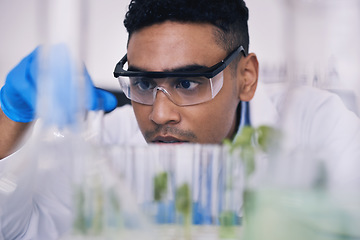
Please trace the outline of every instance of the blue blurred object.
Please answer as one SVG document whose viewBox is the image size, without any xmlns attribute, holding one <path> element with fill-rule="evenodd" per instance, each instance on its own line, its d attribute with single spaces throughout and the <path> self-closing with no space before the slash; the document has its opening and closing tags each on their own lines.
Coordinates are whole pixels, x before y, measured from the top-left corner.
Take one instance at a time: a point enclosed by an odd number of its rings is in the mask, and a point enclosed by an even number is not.
<svg viewBox="0 0 360 240">
<path fill-rule="evenodd" d="M 39 67 L 44 67 L 39 64 L 42 47 L 38 47 L 22 60 L 7 76 L 5 84 L 1 89 L 0 96 L 1 109 L 12 120 L 18 122 L 29 122 L 34 120 L 40 109 L 37 109 L 37 102 L 39 99 L 39 78 L 40 74 Z M 79 105 L 77 102 L 81 96 L 77 87 L 74 83 L 73 74 L 74 66 L 72 65 L 70 53 L 67 49 L 66 45 L 61 44 L 51 47 L 49 56 L 45 62 L 46 81 L 53 81 L 52 85 L 46 84 L 46 89 L 50 94 L 48 97 L 51 111 L 58 111 L 55 115 L 55 123 L 66 124 L 73 121 L 73 116 L 79 109 L 73 106 Z M 95 88 L 89 75 L 84 67 L 85 91 L 84 95 L 85 107 L 88 110 L 103 110 L 107 112 L 111 111 L 116 108 L 117 102 L 116 98 L 110 93 L 101 89 Z M 61 109 L 56 108 L 61 105 Z M 42 72 L 45 69 L 40 68 Z M 40 83 L 45 85 L 45 82 Z"/>
<path fill-rule="evenodd" d="M 34 51 L 27 56 L 13 69 L 10 72 L 7 76 L 5 84 L 2 88 L 0 92 L 0 100 L 1 108 L 8 117 L 14 121 L 19 122 L 29 122 L 33 120 L 35 115 L 36 97 L 36 86 L 35 79 L 38 74 L 37 63 L 37 57 L 39 49 L 37 47 Z"/>
</svg>

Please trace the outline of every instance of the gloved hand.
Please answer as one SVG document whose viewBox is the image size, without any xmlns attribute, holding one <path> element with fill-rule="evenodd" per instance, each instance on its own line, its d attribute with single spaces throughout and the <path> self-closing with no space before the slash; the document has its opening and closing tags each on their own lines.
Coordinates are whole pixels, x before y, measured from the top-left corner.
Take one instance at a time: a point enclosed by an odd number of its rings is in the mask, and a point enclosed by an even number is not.
<svg viewBox="0 0 360 240">
<path fill-rule="evenodd" d="M 36 110 L 38 95 L 38 80 L 39 74 L 38 70 L 39 64 L 39 54 L 41 47 L 38 47 L 21 61 L 7 76 L 5 84 L 0 91 L 0 106 L 4 113 L 12 120 L 18 122 L 28 122 L 33 121 L 36 117 Z M 86 106 L 87 110 L 103 110 L 108 112 L 114 109 L 117 104 L 116 98 L 110 93 L 100 89 L 95 88 L 88 73 L 84 67 L 86 99 L 87 99 Z M 68 96 L 60 96 L 64 99 Z M 69 109 L 68 113 L 71 113 L 72 109 Z"/>
</svg>

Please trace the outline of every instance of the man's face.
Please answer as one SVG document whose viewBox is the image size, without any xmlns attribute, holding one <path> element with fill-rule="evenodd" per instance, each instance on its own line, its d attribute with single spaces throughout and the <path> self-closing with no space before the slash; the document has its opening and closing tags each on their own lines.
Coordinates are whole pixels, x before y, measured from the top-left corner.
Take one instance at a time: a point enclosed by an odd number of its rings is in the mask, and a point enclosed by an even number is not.
<svg viewBox="0 0 360 240">
<path fill-rule="evenodd" d="M 224 78 L 223 87 L 215 98 L 207 102 L 189 106 L 177 106 L 161 91 L 157 91 L 156 98 L 152 106 L 131 102 L 140 128 L 147 142 L 165 142 L 169 143 L 178 142 L 221 143 L 223 139 L 232 137 L 236 129 L 236 111 L 239 100 L 239 84 L 231 70 L 228 66 L 223 72 Z M 216 43 L 213 26 L 206 24 L 189 24 L 169 22 L 150 26 L 133 33 L 128 43 L 128 66 L 145 71 L 167 71 L 193 65 L 210 67 L 227 57 L 227 52 Z"/>
</svg>

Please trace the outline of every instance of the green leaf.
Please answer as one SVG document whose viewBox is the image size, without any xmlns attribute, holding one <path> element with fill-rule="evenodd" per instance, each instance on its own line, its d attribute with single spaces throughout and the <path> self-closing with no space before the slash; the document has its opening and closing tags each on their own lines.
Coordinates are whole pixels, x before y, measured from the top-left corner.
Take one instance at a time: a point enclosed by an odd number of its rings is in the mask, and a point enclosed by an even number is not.
<svg viewBox="0 0 360 240">
<path fill-rule="evenodd" d="M 166 193 L 167 189 L 167 178 L 168 180 L 167 172 L 163 172 L 154 177 L 154 200 L 157 201 L 161 201 Z"/>
<path fill-rule="evenodd" d="M 177 188 L 176 193 L 175 204 L 177 211 L 185 215 L 189 215 L 191 212 L 191 199 L 190 188 L 188 184 L 184 183 L 184 184 Z"/>
<path fill-rule="evenodd" d="M 83 234 L 85 234 L 87 230 L 86 220 L 85 211 L 85 195 L 83 189 L 81 189 L 80 187 L 76 190 L 75 194 L 76 210 L 76 216 L 74 222 L 74 227 L 75 231 L 77 231 Z"/>
<path fill-rule="evenodd" d="M 251 145 L 252 143 L 252 139 L 255 129 L 249 126 L 244 126 L 240 134 L 235 138 L 234 145 L 237 146 Z"/>
<path fill-rule="evenodd" d="M 247 146 L 245 146 L 241 149 L 240 156 L 245 165 L 246 171 L 246 176 L 250 176 L 255 170 L 255 150 L 253 146 L 249 145 Z"/>
<path fill-rule="evenodd" d="M 263 125 L 263 126 L 258 127 L 256 131 L 258 136 L 258 143 L 260 147 L 263 152 L 267 152 L 271 149 L 269 148 L 278 148 L 280 143 L 281 135 L 280 131 L 272 127 Z"/>
<path fill-rule="evenodd" d="M 246 169 L 246 175 L 249 176 L 255 171 L 255 158 L 256 154 L 260 151 L 267 153 L 269 152 L 270 148 L 278 148 L 280 140 L 281 135 L 279 131 L 272 127 L 263 125 L 256 129 L 250 126 L 244 126 L 241 132 L 235 137 L 234 142 L 229 139 L 224 140 L 224 144 L 230 146 L 229 152 L 233 154 L 235 149 L 239 149 L 239 156 L 241 160 L 245 163 Z"/>
<path fill-rule="evenodd" d="M 244 126 L 240 133 L 236 136 L 234 140 L 232 142 L 230 139 L 226 139 L 222 142 L 226 145 L 230 146 L 230 152 L 232 152 L 236 149 L 238 148 L 242 148 L 243 146 L 252 145 L 253 140 L 253 136 L 255 132 L 255 129 L 250 126 Z"/>
<path fill-rule="evenodd" d="M 220 220 L 219 218 L 221 226 L 232 226 L 236 224 L 236 215 L 234 211 L 232 211 L 228 210 L 230 211 L 225 211 L 220 214 Z"/>
</svg>

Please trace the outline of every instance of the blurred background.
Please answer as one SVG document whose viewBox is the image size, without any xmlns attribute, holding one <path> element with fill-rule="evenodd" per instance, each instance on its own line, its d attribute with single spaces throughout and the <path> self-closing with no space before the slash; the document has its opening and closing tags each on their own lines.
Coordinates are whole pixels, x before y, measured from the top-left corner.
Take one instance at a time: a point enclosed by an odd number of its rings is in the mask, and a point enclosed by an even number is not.
<svg viewBox="0 0 360 240">
<path fill-rule="evenodd" d="M 348 108 L 358 114 L 360 109 L 360 0 L 245 0 L 250 11 L 249 27 L 250 35 L 250 51 L 257 54 L 260 64 L 260 73 L 259 80 L 269 92 L 279 88 L 289 88 L 305 85 L 323 89 L 337 94 Z M 265 234 L 274 230 L 282 234 L 283 238 L 268 238 L 272 239 L 315 239 L 297 233 L 303 233 L 305 224 L 297 225 L 297 221 L 313 224 L 313 219 L 318 221 L 317 217 L 327 220 L 322 226 L 313 225 L 327 233 L 328 227 L 342 233 L 355 233 L 359 240 L 360 207 L 359 196 L 349 198 L 341 192 L 335 192 L 336 198 L 316 189 L 305 189 L 305 192 L 280 192 L 274 193 L 260 192 L 250 196 L 261 200 L 257 203 L 254 221 L 254 232 L 250 228 L 250 233 L 257 233 L 261 226 L 270 230 L 261 232 Z M 126 52 L 127 33 L 123 25 L 123 20 L 130 0 L 82 0 L 83 6 L 81 13 L 85 24 L 79 32 L 83 60 L 96 86 L 117 93 L 121 99 L 117 80 L 112 76 L 115 65 Z M 42 42 L 52 24 L 47 24 L 45 0 L 0 0 L 0 86 L 2 86 L 9 71 L 26 55 Z M 320 181 L 323 176 L 321 170 L 323 165 L 317 165 L 318 161 L 311 162 L 312 152 L 303 151 L 304 155 L 299 155 L 297 159 L 290 158 L 289 165 L 295 170 L 308 164 L 309 169 L 319 171 Z M 88 152 L 86 148 L 78 154 L 86 152 L 89 159 L 103 160 L 95 154 L 97 149 Z M 291 173 L 285 166 L 278 171 L 284 173 Z M 307 180 L 308 175 L 301 172 L 300 179 Z M 251 239 L 266 239 L 261 235 L 255 235 Z M 308 160 L 299 166 L 295 160 Z M 338 239 L 352 239 L 340 234 Z M 262 106 L 261 114 L 266 113 L 266 106 Z M 358 166 L 352 168 L 358 177 Z M 344 227 L 344 229 L 335 229 L 334 225 Z M 321 239 L 329 239 L 327 235 L 321 235 Z M 48 162 L 48 155 L 44 154 L 44 160 Z M 139 164 L 141 170 L 148 169 Z M 290 212 L 291 222 L 286 216 Z M 177 169 L 185 169 L 189 172 L 187 166 Z M 42 147 L 48 151 L 52 148 Z M 50 29 L 54 33 L 58 29 Z M 183 153 L 188 153 L 188 151 L 177 151 Z M 117 151 L 115 156 L 121 156 Z M 78 159 L 87 159 L 85 156 Z M 146 161 L 150 159 L 142 157 Z M 138 174 L 142 177 L 146 174 Z M 312 236 L 313 232 L 307 234 Z M 294 238 L 294 234 L 299 238 Z M 349 226 L 350 230 L 345 229 Z"/>
<path fill-rule="evenodd" d="M 348 0 L 344 1 L 336 0 L 246 0 L 247 5 L 250 11 L 249 27 L 250 35 L 250 51 L 257 54 L 260 64 L 260 81 L 274 88 L 290 79 L 292 83 L 310 85 L 336 92 L 350 109 L 357 112 L 358 97 L 357 82 L 359 77 L 360 53 L 360 0 Z M 130 0 L 86 0 L 84 6 L 83 13 L 86 23 L 81 33 L 84 39 L 83 46 L 84 51 L 83 58 L 96 86 L 118 92 L 118 83 L 112 74 L 115 65 L 126 51 L 127 33 L 123 25 L 123 20 Z M 0 0 L 0 86 L 4 83 L 7 73 L 26 55 L 41 43 L 41 28 L 44 24 L 42 16 L 44 9 L 40 0 Z"/>
</svg>

